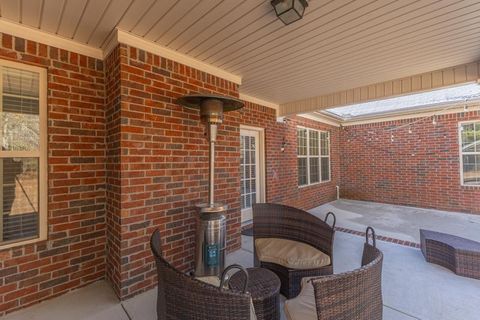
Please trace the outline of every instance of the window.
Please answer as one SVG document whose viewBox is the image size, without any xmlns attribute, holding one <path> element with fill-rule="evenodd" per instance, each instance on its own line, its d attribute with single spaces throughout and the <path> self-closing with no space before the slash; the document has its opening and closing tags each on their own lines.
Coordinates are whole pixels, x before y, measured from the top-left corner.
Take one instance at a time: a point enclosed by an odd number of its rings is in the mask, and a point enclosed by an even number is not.
<svg viewBox="0 0 480 320">
<path fill-rule="evenodd" d="M 46 219 L 47 215 L 46 202 L 47 189 L 46 128 L 46 69 L 0 60 L 0 142 L 2 146 L 0 154 L 0 248 L 46 239 L 47 233 Z"/>
<path fill-rule="evenodd" d="M 461 123 L 459 127 L 460 133 L 460 151 L 461 173 L 462 184 L 467 186 L 471 185 L 480 186 L 480 121 L 472 122 Z"/>
<path fill-rule="evenodd" d="M 298 185 L 303 186 L 321 182 L 325 182 L 330 180 L 330 136 L 328 132 L 298 127 L 297 130 L 297 156 L 298 178 Z"/>
</svg>

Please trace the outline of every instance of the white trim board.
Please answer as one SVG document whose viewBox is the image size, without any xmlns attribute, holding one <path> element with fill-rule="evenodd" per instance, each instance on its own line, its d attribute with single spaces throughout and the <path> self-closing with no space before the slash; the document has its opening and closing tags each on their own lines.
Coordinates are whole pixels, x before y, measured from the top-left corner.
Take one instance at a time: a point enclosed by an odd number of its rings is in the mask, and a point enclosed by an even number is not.
<svg viewBox="0 0 480 320">
<path fill-rule="evenodd" d="M 337 127 L 340 127 L 342 123 L 341 121 L 335 119 L 331 119 L 326 116 L 325 116 L 318 114 L 312 113 L 308 113 L 310 114 L 300 114 L 296 116 L 301 117 L 315 121 L 330 125 Z"/>
<path fill-rule="evenodd" d="M 279 105 L 275 103 L 260 99 L 246 94 L 240 93 L 239 95 L 239 99 L 253 103 L 267 107 L 275 109 L 276 113 L 277 117 L 278 115 L 279 109 Z"/>
<path fill-rule="evenodd" d="M 219 68 L 186 55 L 175 51 L 155 43 L 148 41 L 124 31 L 115 28 L 112 33 L 103 49 L 94 47 L 71 40 L 39 29 L 8 21 L 4 18 L 0 18 L 0 32 L 51 46 L 103 60 L 118 43 L 123 43 L 161 56 L 189 66 L 237 84 L 241 84 L 241 76 L 236 75 Z"/>
<path fill-rule="evenodd" d="M 44 44 L 54 47 L 85 55 L 88 56 L 99 59 L 103 59 L 103 52 L 101 49 L 90 46 L 56 35 L 34 28 L 8 21 L 3 18 L 0 18 L 0 32 Z"/>
<path fill-rule="evenodd" d="M 235 83 L 237 84 L 241 84 L 242 80 L 241 76 L 236 75 L 219 68 L 170 49 L 158 44 L 146 40 L 119 29 L 116 30 L 116 43 L 121 43 L 135 47 L 177 62 L 181 63 L 210 74 Z M 111 50 L 115 45 L 110 41 L 107 48 Z M 109 54 L 106 50 L 105 55 Z"/>
</svg>

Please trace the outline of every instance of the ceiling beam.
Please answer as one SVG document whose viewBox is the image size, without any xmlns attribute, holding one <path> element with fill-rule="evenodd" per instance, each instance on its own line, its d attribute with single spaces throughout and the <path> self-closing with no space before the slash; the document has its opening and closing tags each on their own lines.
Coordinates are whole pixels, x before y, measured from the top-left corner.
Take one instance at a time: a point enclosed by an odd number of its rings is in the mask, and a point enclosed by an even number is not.
<svg viewBox="0 0 480 320">
<path fill-rule="evenodd" d="M 279 116 L 283 116 L 305 113 L 326 109 L 378 100 L 416 93 L 477 81 L 480 77 L 480 62 L 473 62 L 465 64 L 403 78 L 364 86 L 332 93 L 280 104 Z"/>
</svg>

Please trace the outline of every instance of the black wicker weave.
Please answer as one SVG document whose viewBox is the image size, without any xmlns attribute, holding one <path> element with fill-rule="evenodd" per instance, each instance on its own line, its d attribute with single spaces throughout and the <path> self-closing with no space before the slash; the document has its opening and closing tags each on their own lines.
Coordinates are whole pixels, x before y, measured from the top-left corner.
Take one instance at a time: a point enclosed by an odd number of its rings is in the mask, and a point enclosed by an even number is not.
<svg viewBox="0 0 480 320">
<path fill-rule="evenodd" d="M 251 295 L 256 315 L 258 320 L 276 320 L 280 319 L 280 301 L 279 292 L 281 284 L 279 278 L 272 272 L 263 268 L 247 268 L 248 277 L 247 284 L 247 290 Z M 230 288 L 238 291 L 242 289 L 245 283 L 245 274 L 238 272 L 231 277 L 228 283 Z"/>
<path fill-rule="evenodd" d="M 236 292 L 228 290 L 223 290 L 222 284 L 219 288 L 205 283 L 188 276 L 172 267 L 162 256 L 160 232 L 157 229 L 153 234 L 150 241 L 151 249 L 156 260 L 158 279 L 157 314 L 159 320 L 184 320 L 188 319 L 203 320 L 250 320 L 250 295 L 246 293 Z"/>
<path fill-rule="evenodd" d="M 301 282 L 302 278 L 315 276 L 328 275 L 333 273 L 333 248 L 335 217 L 333 213 L 329 213 L 326 218 L 333 215 L 333 224 L 332 226 L 305 211 L 284 205 L 267 203 L 253 204 L 253 223 L 254 243 L 256 239 L 263 238 L 279 238 L 302 242 L 307 244 L 321 251 L 329 256 L 331 263 L 324 267 L 312 269 L 292 269 L 273 263 L 259 261 L 256 252 L 254 244 L 254 265 L 258 267 L 266 268 L 274 272 L 281 279 L 281 293 L 289 299 L 297 296 L 301 289 Z"/>
<path fill-rule="evenodd" d="M 383 305 L 381 284 L 383 255 L 381 251 L 376 248 L 374 228 L 368 227 L 366 236 L 367 240 L 364 246 L 361 268 L 349 272 L 321 277 L 311 280 L 314 288 L 318 320 L 381 320 L 383 316 Z M 374 242 L 370 245 L 368 242 L 369 232 L 372 236 Z"/>
</svg>

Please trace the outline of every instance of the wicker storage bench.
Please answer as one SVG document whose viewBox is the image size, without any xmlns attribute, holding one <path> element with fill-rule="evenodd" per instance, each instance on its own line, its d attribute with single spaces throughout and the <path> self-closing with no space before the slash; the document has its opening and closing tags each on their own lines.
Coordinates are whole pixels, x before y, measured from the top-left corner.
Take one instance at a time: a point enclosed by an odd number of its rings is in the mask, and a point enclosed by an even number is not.
<svg viewBox="0 0 480 320">
<path fill-rule="evenodd" d="M 480 279 L 480 243 L 475 241 L 452 235 L 428 230 L 420 229 L 421 246 L 421 250 L 427 262 L 434 263 L 449 269 L 458 275 L 471 278 Z"/>
</svg>

